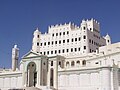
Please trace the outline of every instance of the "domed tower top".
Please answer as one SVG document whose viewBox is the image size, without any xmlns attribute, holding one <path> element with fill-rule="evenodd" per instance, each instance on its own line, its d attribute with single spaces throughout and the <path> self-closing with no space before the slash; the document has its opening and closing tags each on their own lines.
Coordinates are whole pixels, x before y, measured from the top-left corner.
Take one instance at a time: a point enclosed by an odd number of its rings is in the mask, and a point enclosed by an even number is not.
<svg viewBox="0 0 120 90">
<path fill-rule="evenodd" d="M 112 44 L 111 43 L 111 39 L 109 35 L 108 34 L 104 37 L 106 40 L 106 45 Z"/>
<path fill-rule="evenodd" d="M 34 32 L 33 36 L 34 34 L 33 41 L 32 50 L 37 53 L 41 52 L 40 51 L 40 37 L 41 33 L 38 28 L 34 31 Z"/>
</svg>

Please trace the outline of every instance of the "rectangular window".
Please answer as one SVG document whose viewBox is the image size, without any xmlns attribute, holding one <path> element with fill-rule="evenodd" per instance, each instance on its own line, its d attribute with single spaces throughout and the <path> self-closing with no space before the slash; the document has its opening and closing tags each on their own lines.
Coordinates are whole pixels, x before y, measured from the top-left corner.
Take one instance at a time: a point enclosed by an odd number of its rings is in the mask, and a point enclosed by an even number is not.
<svg viewBox="0 0 120 90">
<path fill-rule="evenodd" d="M 44 56 L 46 53 L 47 52 L 44 52 Z"/>
<path fill-rule="evenodd" d="M 54 36 L 54 34 L 51 35 Z"/>
<path fill-rule="evenodd" d="M 69 34 L 69 31 L 67 31 L 67 34 Z"/>
<path fill-rule="evenodd" d="M 84 49 L 86 49 L 86 46 L 84 46 Z"/>
<path fill-rule="evenodd" d="M 54 42 L 52 40 L 52 46 Z"/>
<path fill-rule="evenodd" d="M 45 41 L 44 46 L 46 46 L 46 42 Z"/>
<path fill-rule="evenodd" d="M 50 45 L 50 42 L 48 42 L 48 45 Z"/>
<path fill-rule="evenodd" d="M 65 50 L 68 52 L 69 52 L 69 49 Z"/>
<path fill-rule="evenodd" d="M 55 55 L 57 52 L 57 50 L 55 50 Z"/>
<path fill-rule="evenodd" d="M 37 46 L 39 46 L 39 42 L 37 42 Z"/>
<path fill-rule="evenodd" d="M 81 40 L 80 36 L 79 38 L 79 42 Z"/>
<path fill-rule="evenodd" d="M 63 32 L 63 35 L 65 35 L 65 32 Z"/>
<path fill-rule="evenodd" d="M 51 51 L 51 54 L 53 54 L 53 51 Z"/>
<path fill-rule="evenodd" d="M 61 40 L 59 40 L 59 44 L 61 44 Z"/>
<path fill-rule="evenodd" d="M 65 43 L 65 40 L 63 40 L 63 43 Z"/>
<path fill-rule="evenodd" d="M 89 43 L 91 43 L 91 39 L 89 39 Z"/>
<path fill-rule="evenodd" d="M 53 66 L 53 61 L 51 61 L 51 66 Z"/>
<path fill-rule="evenodd" d="M 78 49 L 80 52 L 80 47 Z"/>
<path fill-rule="evenodd" d="M 83 27 L 84 31 L 86 28 L 87 27 Z"/>
<path fill-rule="evenodd" d="M 41 45 L 42 47 L 42 42 Z"/>
<path fill-rule="evenodd" d="M 71 41 L 73 42 L 74 41 L 73 37 Z"/>
<path fill-rule="evenodd" d="M 55 41 L 55 44 L 57 44 L 57 41 Z"/>
<path fill-rule="evenodd" d="M 86 36 L 84 34 L 83 38 L 86 39 Z"/>
<path fill-rule="evenodd" d="M 61 32 L 59 33 L 60 35 L 61 37 Z"/>
<path fill-rule="evenodd" d="M 69 39 L 67 39 L 68 44 L 69 43 Z"/>
<path fill-rule="evenodd" d="M 75 53 L 77 50 L 77 48 L 75 48 Z"/>
<path fill-rule="evenodd" d="M 39 35 L 36 36 L 39 38 Z"/>
<path fill-rule="evenodd" d="M 62 51 L 64 54 L 64 49 Z"/>
<path fill-rule="evenodd" d="M 39 53 L 42 54 L 42 52 Z"/>
<path fill-rule="evenodd" d="M 61 53 L 60 49 L 59 52 L 60 53 Z"/>
<path fill-rule="evenodd" d="M 73 52 L 73 48 L 71 48 L 71 52 Z"/>
<path fill-rule="evenodd" d="M 56 36 L 58 36 L 58 33 L 56 33 Z"/>
<path fill-rule="evenodd" d="M 77 38 L 75 38 L 75 41 L 77 41 Z"/>
</svg>

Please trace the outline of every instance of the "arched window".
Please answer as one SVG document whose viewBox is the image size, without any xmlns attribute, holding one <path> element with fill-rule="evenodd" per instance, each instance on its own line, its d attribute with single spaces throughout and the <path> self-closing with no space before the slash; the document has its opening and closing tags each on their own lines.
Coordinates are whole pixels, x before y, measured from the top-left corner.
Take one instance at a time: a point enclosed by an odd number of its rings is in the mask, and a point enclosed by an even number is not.
<svg viewBox="0 0 120 90">
<path fill-rule="evenodd" d="M 78 64 L 80 64 L 80 61 L 75 62 Z"/>
<path fill-rule="evenodd" d="M 67 68 L 69 66 L 69 62 L 67 60 L 66 64 Z"/>
<path fill-rule="evenodd" d="M 82 63 L 82 65 L 86 65 L 86 60 L 83 60 Z"/>
<path fill-rule="evenodd" d="M 71 63 L 71 66 L 74 66 L 75 64 L 73 60 Z"/>
</svg>

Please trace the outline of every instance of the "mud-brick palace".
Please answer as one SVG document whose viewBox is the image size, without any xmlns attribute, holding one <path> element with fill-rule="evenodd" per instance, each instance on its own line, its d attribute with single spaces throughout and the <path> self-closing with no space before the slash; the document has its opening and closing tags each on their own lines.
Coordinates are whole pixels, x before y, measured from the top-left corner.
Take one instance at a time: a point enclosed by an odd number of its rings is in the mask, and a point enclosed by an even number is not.
<svg viewBox="0 0 120 90">
<path fill-rule="evenodd" d="M 69 23 L 53 25 L 49 26 L 48 29 L 47 33 L 42 34 L 38 28 L 34 31 L 33 35 L 32 46 L 31 50 L 26 54 L 24 55 L 23 56 L 19 64 L 18 65 L 19 49 L 16 44 L 12 50 L 12 64 L 11 69 L 0 69 L 0 90 L 120 90 L 120 42 L 115 43 L 111 43 L 111 38 L 107 33 L 106 36 L 101 36 L 100 33 L 100 26 L 99 22 L 93 19 L 88 19 L 90 20 L 82 20 L 80 24 L 81 25 L 76 25 L 73 23 Z"/>
</svg>

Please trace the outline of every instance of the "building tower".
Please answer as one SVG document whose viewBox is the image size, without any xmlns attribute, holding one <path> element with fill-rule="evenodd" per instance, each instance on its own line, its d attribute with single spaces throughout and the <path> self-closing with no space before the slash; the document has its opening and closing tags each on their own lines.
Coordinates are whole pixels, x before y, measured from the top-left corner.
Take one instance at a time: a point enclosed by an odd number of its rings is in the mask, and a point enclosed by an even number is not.
<svg viewBox="0 0 120 90">
<path fill-rule="evenodd" d="M 32 47 L 32 51 L 38 53 L 40 52 L 40 37 L 41 33 L 38 29 L 38 28 L 34 31 L 34 35 L 33 33 L 34 37 L 33 38 L 33 42 L 32 45 L 33 43 Z"/>
<path fill-rule="evenodd" d="M 83 42 L 85 42 L 81 44 L 81 47 L 82 53 L 88 53 L 89 52 L 88 39 L 87 24 L 85 20 L 82 20 L 81 26 L 82 32 L 81 33 L 82 35 L 81 38 L 82 36 L 81 40 Z"/>
<path fill-rule="evenodd" d="M 104 37 L 106 40 L 106 45 L 112 44 L 111 43 L 111 39 L 109 35 L 108 34 Z"/>
<path fill-rule="evenodd" d="M 12 70 L 14 71 L 18 68 L 18 64 L 19 52 L 19 48 L 17 48 L 17 45 L 14 45 L 14 48 L 12 50 Z"/>
</svg>

